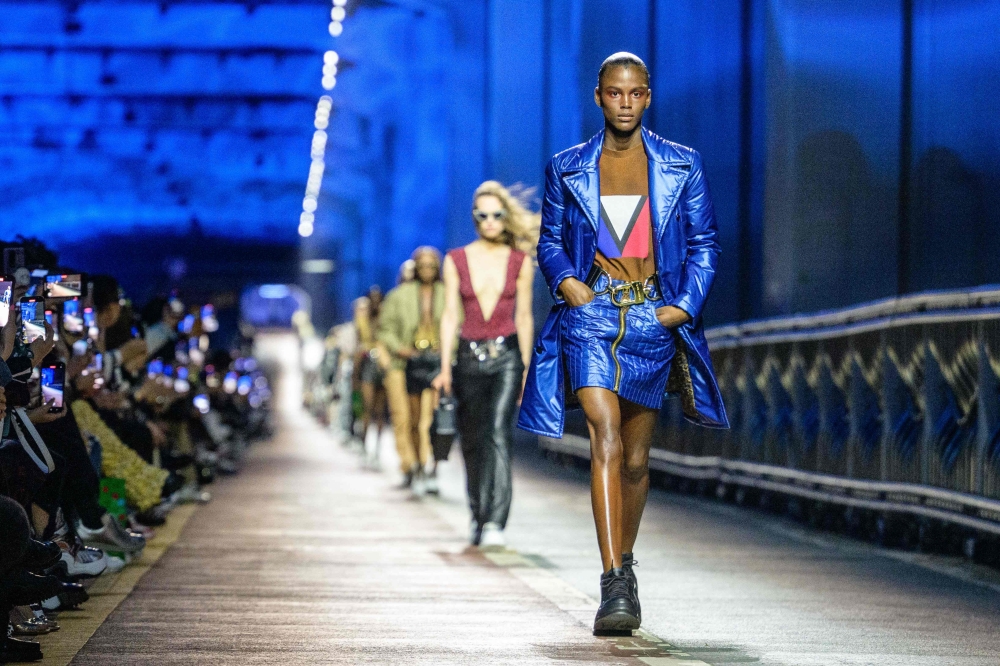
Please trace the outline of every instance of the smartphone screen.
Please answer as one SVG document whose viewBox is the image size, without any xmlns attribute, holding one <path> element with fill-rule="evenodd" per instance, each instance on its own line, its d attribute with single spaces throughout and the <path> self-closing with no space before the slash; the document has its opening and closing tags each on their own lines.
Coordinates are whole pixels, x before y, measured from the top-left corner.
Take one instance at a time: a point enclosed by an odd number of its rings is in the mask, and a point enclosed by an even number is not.
<svg viewBox="0 0 1000 666">
<path fill-rule="evenodd" d="M 63 410 L 64 403 L 65 366 L 62 362 L 47 366 L 41 368 L 41 387 L 43 403 L 48 404 L 51 400 L 50 412 L 58 412 Z"/>
<path fill-rule="evenodd" d="M 12 296 L 13 281 L 4 276 L 0 281 L 0 327 L 6 326 L 9 319 L 9 312 Z"/>
<path fill-rule="evenodd" d="M 176 378 L 174 381 L 174 388 L 177 393 L 185 393 L 190 390 L 190 384 L 188 378 L 189 374 L 188 367 L 181 366 L 176 369 Z"/>
<path fill-rule="evenodd" d="M 21 339 L 24 344 L 30 344 L 39 338 L 44 338 L 45 334 L 45 318 L 44 301 L 35 297 L 28 297 L 20 299 L 19 304 L 21 323 Z"/>
<path fill-rule="evenodd" d="M 60 275 L 46 275 L 45 294 L 46 298 L 68 298 L 81 296 L 82 290 L 82 278 L 80 274 L 62 274 Z"/>
<path fill-rule="evenodd" d="M 45 320 L 53 329 L 53 339 L 58 341 L 58 328 L 55 321 L 55 315 L 54 311 L 46 309 L 45 312 Z"/>
<path fill-rule="evenodd" d="M 97 339 L 99 332 L 96 322 L 96 316 L 92 307 L 85 307 L 83 310 L 83 325 L 87 330 L 89 338 Z"/>
<path fill-rule="evenodd" d="M 62 325 L 65 331 L 69 333 L 79 334 L 83 332 L 84 328 L 84 321 L 82 316 L 80 302 L 79 298 L 72 298 L 63 302 L 63 312 Z"/>
</svg>

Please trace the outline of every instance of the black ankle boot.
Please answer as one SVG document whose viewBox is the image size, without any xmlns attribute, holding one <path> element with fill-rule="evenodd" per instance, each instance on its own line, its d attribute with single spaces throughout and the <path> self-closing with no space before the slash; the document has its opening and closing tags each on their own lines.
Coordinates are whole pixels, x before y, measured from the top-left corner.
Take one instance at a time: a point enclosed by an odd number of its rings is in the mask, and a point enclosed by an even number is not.
<svg viewBox="0 0 1000 666">
<path fill-rule="evenodd" d="M 622 568 L 614 568 L 603 574 L 601 578 L 601 602 L 595 618 L 594 633 L 629 631 L 638 629 L 640 625 L 638 614 L 632 596 L 631 582 Z"/>
<path fill-rule="evenodd" d="M 633 567 L 638 564 L 634 558 L 632 553 L 626 553 L 622 555 L 622 569 L 630 582 L 632 593 L 632 599 L 635 606 L 637 616 L 641 624 L 641 607 L 639 599 L 637 579 Z"/>
</svg>

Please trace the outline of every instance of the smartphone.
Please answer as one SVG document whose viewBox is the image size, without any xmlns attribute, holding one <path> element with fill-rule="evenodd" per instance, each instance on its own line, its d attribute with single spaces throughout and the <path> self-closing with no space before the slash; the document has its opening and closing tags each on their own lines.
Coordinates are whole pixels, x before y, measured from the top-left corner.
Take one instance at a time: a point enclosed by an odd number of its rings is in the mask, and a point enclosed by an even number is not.
<svg viewBox="0 0 1000 666">
<path fill-rule="evenodd" d="M 60 275 L 47 275 L 46 277 L 44 297 L 48 298 L 69 298 L 82 296 L 82 278 L 80 274 L 62 274 Z"/>
<path fill-rule="evenodd" d="M 104 371 L 104 355 L 99 352 L 91 357 L 87 367 L 83 369 L 83 374 L 88 375 Z"/>
<path fill-rule="evenodd" d="M 216 317 L 214 305 L 210 304 L 207 304 L 202 307 L 201 312 L 202 328 L 205 333 L 215 333 L 219 328 L 219 324 Z"/>
<path fill-rule="evenodd" d="M 58 328 L 55 321 L 56 317 L 54 311 L 46 309 L 44 314 L 45 320 L 53 329 L 53 339 L 57 341 L 59 340 L 58 333 Z"/>
<path fill-rule="evenodd" d="M 11 303 L 12 295 L 13 280 L 6 276 L 0 277 L 0 327 L 6 326 L 9 319 L 9 311 Z"/>
<path fill-rule="evenodd" d="M 103 362 L 103 355 L 100 353 L 93 354 L 90 362 L 86 368 L 84 369 L 82 374 L 86 376 L 93 375 L 95 376 L 95 385 L 100 386 L 104 384 L 104 380 L 103 371 L 104 367 Z"/>
<path fill-rule="evenodd" d="M 83 311 L 83 324 L 87 331 L 89 337 L 96 340 L 99 335 L 99 330 L 96 323 L 96 316 L 92 307 L 85 307 Z"/>
<path fill-rule="evenodd" d="M 45 318 L 44 301 L 36 297 L 24 297 L 19 302 L 19 307 L 21 323 L 21 339 L 24 344 L 30 344 L 39 338 L 45 338 Z"/>
<path fill-rule="evenodd" d="M 176 378 L 173 384 L 175 391 L 179 393 L 185 393 L 190 390 L 190 384 L 188 380 L 189 372 L 187 368 L 183 366 L 181 366 L 176 369 Z"/>
<path fill-rule="evenodd" d="M 193 405 L 201 414 L 207 414 L 210 410 L 211 403 L 207 394 L 198 394 L 193 399 Z"/>
<path fill-rule="evenodd" d="M 80 298 L 71 298 L 63 302 L 62 328 L 68 333 L 79 334 L 83 332 L 84 328 L 84 323 L 81 311 Z"/>
<path fill-rule="evenodd" d="M 225 376 L 223 383 L 223 388 L 226 393 L 231 394 L 236 392 L 239 375 L 234 371 L 230 371 Z"/>
<path fill-rule="evenodd" d="M 64 407 L 65 364 L 61 362 L 41 367 L 41 390 L 43 403 L 46 404 L 52 401 L 52 405 L 49 410 L 51 413 L 62 412 Z"/>
</svg>

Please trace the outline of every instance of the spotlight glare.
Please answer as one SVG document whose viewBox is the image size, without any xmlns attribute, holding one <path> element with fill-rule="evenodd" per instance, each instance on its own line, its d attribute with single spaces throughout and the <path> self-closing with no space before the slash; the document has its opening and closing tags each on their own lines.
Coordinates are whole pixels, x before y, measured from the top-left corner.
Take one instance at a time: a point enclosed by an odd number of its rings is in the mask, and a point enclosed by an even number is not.
<svg viewBox="0 0 1000 666">
<path fill-rule="evenodd" d="M 331 11 L 331 17 L 333 21 L 342 22 L 346 16 L 346 10 L 341 6 L 334 6 Z"/>
<path fill-rule="evenodd" d="M 336 37 L 340 36 L 343 31 L 343 24 L 338 21 L 332 21 L 329 25 L 329 32 L 331 36 Z"/>
<path fill-rule="evenodd" d="M 321 81 L 322 87 L 326 90 L 332 90 L 336 85 L 336 77 L 332 76 L 324 76 Z"/>
<path fill-rule="evenodd" d="M 304 211 L 300 215 L 300 224 L 306 224 L 311 225 L 315 222 L 315 217 L 314 213 Z"/>
<path fill-rule="evenodd" d="M 310 236 L 313 234 L 314 228 L 312 224 L 301 223 L 298 228 L 298 232 L 301 237 L 305 238 Z"/>
<path fill-rule="evenodd" d="M 335 51 L 331 50 L 324 53 L 324 63 L 332 65 L 338 64 L 339 60 L 339 54 Z"/>
<path fill-rule="evenodd" d="M 307 195 L 303 201 L 303 211 L 310 213 L 314 213 L 317 208 L 317 201 L 314 195 Z"/>
<path fill-rule="evenodd" d="M 342 7 L 346 5 L 347 0 L 333 0 L 333 5 L 338 7 Z"/>
</svg>

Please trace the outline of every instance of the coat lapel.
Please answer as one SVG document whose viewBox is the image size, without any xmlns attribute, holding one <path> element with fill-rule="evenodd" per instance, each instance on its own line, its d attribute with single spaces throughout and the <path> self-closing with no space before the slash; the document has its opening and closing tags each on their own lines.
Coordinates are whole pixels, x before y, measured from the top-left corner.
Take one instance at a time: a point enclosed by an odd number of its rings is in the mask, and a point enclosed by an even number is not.
<svg viewBox="0 0 1000 666">
<path fill-rule="evenodd" d="M 644 128 L 641 132 L 648 160 L 649 196 L 651 204 L 651 221 L 654 231 L 655 241 L 658 246 L 662 243 L 663 236 L 671 221 L 671 216 L 680 194 L 690 174 L 691 164 L 677 155 L 664 155 L 650 132 Z"/>
<path fill-rule="evenodd" d="M 600 209 L 600 193 L 598 165 L 602 149 L 604 132 L 602 131 L 581 147 L 574 163 L 564 168 L 562 177 L 564 182 L 595 231 L 599 229 Z"/>
</svg>

